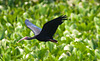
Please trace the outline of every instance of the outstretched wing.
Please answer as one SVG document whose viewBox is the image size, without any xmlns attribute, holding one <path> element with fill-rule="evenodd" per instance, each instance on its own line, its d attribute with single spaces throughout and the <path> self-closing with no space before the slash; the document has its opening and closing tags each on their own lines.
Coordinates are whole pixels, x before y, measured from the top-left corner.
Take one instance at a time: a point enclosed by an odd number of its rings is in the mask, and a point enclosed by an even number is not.
<svg viewBox="0 0 100 61">
<path fill-rule="evenodd" d="M 56 31 L 56 30 L 58 26 L 58 25 L 62 24 L 62 20 L 67 20 L 66 17 L 68 16 L 65 15 L 63 16 L 61 16 L 50 21 L 44 24 L 43 28 L 39 35 L 43 36 L 41 35 L 43 35 L 47 36 L 52 37 Z"/>
<path fill-rule="evenodd" d="M 32 30 L 35 35 L 37 35 L 41 32 L 41 28 L 40 28 L 33 24 L 27 19 L 25 21 L 26 26 Z"/>
</svg>

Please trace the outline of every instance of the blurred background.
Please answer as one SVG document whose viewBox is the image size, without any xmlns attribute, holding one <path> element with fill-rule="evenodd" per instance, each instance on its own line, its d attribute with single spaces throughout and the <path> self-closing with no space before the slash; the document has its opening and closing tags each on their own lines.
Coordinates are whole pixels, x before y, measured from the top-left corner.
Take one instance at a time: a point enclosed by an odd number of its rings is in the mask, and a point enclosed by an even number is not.
<svg viewBox="0 0 100 61">
<path fill-rule="evenodd" d="M 16 60 L 25 61 L 100 61 L 100 0 L 0 0 L 0 61 L 18 61 Z M 63 24 L 59 26 L 56 32 L 53 37 L 54 39 L 58 40 L 58 43 L 46 42 L 41 42 L 35 39 L 31 40 L 24 40 L 18 43 L 16 43 L 17 41 L 26 36 L 32 37 L 34 35 L 32 31 L 26 27 L 25 23 L 25 19 L 29 19 L 33 24 L 41 28 L 42 28 L 45 23 L 61 15 L 66 15 L 72 20 L 65 20 Z"/>
</svg>

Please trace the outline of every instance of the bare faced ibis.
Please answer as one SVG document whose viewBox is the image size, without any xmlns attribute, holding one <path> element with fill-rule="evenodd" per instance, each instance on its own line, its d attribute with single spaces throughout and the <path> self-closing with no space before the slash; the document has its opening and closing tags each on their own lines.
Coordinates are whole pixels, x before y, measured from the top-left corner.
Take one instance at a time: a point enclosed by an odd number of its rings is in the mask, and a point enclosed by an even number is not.
<svg viewBox="0 0 100 61">
<path fill-rule="evenodd" d="M 26 19 L 25 22 L 26 26 L 32 30 L 35 36 L 31 37 L 25 37 L 19 40 L 18 42 L 22 40 L 27 40 L 36 39 L 40 41 L 45 41 L 45 42 L 49 41 L 57 43 L 57 40 L 53 39 L 53 36 L 56 31 L 57 27 L 64 22 L 61 20 L 67 20 L 66 17 L 68 16 L 65 15 L 63 16 L 59 16 L 59 17 L 52 20 L 44 24 L 43 29 L 40 28 L 31 23 L 30 21 Z"/>
</svg>

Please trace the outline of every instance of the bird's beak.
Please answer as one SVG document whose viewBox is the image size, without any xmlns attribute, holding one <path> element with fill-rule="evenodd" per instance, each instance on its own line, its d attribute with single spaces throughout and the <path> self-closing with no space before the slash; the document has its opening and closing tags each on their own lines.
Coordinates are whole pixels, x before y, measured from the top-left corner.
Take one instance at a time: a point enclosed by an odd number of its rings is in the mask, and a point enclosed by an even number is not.
<svg viewBox="0 0 100 61">
<path fill-rule="evenodd" d="M 21 41 L 21 40 L 25 40 L 29 37 L 25 37 L 21 39 L 17 42 L 17 43 Z"/>
<path fill-rule="evenodd" d="M 49 39 L 51 42 L 58 43 L 58 41 L 53 39 Z"/>
</svg>

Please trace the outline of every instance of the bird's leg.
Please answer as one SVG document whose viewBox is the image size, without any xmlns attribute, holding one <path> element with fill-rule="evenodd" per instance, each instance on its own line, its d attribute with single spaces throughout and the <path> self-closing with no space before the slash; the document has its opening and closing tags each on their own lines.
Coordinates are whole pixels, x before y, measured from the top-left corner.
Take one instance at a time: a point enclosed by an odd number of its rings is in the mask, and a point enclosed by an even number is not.
<svg viewBox="0 0 100 61">
<path fill-rule="evenodd" d="M 22 40 L 26 40 L 28 37 L 27 36 L 23 38 L 18 41 L 17 43 L 21 41 Z"/>
<path fill-rule="evenodd" d="M 57 40 L 52 39 L 48 39 L 52 42 L 58 43 Z"/>
</svg>

